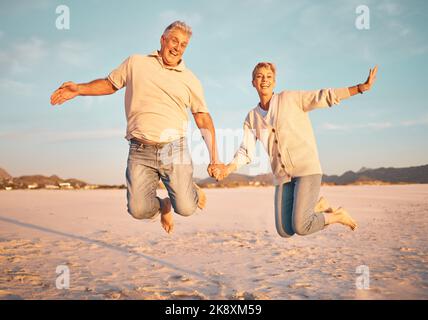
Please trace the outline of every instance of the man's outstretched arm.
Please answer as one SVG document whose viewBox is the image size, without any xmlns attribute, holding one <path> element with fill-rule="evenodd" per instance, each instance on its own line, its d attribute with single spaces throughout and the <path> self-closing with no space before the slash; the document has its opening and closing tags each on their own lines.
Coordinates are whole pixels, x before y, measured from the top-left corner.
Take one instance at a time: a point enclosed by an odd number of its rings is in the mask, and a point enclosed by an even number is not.
<svg viewBox="0 0 428 320">
<path fill-rule="evenodd" d="M 98 79 L 92 81 L 88 83 L 77 84 L 73 82 L 66 82 L 61 85 L 51 96 L 51 105 L 59 105 L 77 96 L 89 96 L 108 95 L 112 94 L 118 90 L 113 85 L 108 79 Z"/>
</svg>

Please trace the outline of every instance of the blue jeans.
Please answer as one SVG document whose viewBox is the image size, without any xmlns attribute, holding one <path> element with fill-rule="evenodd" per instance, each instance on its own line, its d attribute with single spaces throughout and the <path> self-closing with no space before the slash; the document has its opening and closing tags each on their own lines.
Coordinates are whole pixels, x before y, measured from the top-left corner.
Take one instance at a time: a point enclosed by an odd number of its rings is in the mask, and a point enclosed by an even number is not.
<svg viewBox="0 0 428 320">
<path fill-rule="evenodd" d="M 160 199 L 156 195 L 159 179 L 161 179 L 166 188 L 175 212 L 184 216 L 188 216 L 194 213 L 197 207 L 198 200 L 198 194 L 193 183 L 193 166 L 189 151 L 188 151 L 186 139 L 184 137 L 170 143 L 161 145 L 146 145 L 133 141 L 130 142 L 129 153 L 126 170 L 128 211 L 135 219 L 153 219 L 160 213 L 161 207 Z"/>
<path fill-rule="evenodd" d="M 325 225 L 325 219 L 323 213 L 314 213 L 314 208 L 318 200 L 322 176 L 320 174 L 292 178 L 290 182 L 277 186 L 275 190 L 275 222 L 277 231 L 281 237 L 290 237 L 295 234 L 302 235 L 307 235 L 324 229 Z"/>
</svg>

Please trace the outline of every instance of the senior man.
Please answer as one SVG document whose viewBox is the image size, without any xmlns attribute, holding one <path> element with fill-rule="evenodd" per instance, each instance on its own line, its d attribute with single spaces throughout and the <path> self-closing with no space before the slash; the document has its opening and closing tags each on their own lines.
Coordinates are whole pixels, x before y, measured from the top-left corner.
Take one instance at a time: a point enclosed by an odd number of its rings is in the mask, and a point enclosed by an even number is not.
<svg viewBox="0 0 428 320">
<path fill-rule="evenodd" d="M 51 105 L 58 105 L 77 96 L 91 96 L 112 94 L 126 86 L 125 105 L 127 124 L 126 138 L 130 145 L 126 172 L 127 190 L 127 210 L 135 219 L 153 219 L 160 213 L 162 226 L 168 233 L 172 232 L 174 224 L 171 205 L 177 214 L 188 216 L 194 213 L 197 207 L 204 209 L 206 202 L 206 195 L 193 181 L 193 167 L 186 140 L 186 130 L 188 123 L 187 108 L 190 108 L 196 123 L 201 132 L 211 157 L 207 172 L 213 177 L 213 170 L 224 165 L 219 162 L 213 122 L 206 105 L 202 86 L 196 76 L 186 67 L 182 58 L 192 34 L 191 28 L 183 22 L 175 21 L 166 28 L 160 39 L 160 49 L 148 55 L 131 55 L 105 78 L 82 84 L 66 82 L 51 95 Z M 160 178 L 168 191 L 168 197 L 161 199 L 155 194 Z"/>
</svg>

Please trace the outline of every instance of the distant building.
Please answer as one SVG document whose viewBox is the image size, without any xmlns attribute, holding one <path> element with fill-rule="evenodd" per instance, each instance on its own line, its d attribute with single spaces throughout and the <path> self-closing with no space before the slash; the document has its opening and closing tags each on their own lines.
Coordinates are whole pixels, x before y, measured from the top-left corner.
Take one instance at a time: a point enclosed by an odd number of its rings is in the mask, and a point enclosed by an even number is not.
<svg viewBox="0 0 428 320">
<path fill-rule="evenodd" d="M 84 186 L 84 189 L 87 190 L 91 190 L 98 189 L 99 186 L 97 185 L 88 185 Z"/>
<path fill-rule="evenodd" d="M 72 185 L 69 183 L 59 183 L 59 187 L 62 189 L 74 189 Z"/>
<path fill-rule="evenodd" d="M 60 187 L 56 185 L 46 185 L 45 188 L 48 189 L 59 189 Z"/>
<path fill-rule="evenodd" d="M 29 185 L 26 187 L 29 189 L 34 189 L 38 188 L 38 184 L 37 183 L 34 183 Z"/>
</svg>

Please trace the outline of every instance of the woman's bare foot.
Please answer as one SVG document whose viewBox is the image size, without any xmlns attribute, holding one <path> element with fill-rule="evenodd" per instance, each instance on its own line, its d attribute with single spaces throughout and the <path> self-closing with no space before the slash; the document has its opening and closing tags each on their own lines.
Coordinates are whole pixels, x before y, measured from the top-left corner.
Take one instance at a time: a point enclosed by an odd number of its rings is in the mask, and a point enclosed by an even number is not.
<svg viewBox="0 0 428 320">
<path fill-rule="evenodd" d="M 344 208 L 340 207 L 339 208 L 333 211 L 333 212 L 326 215 L 328 218 L 327 224 L 339 223 L 350 227 L 353 231 L 357 228 L 357 224 L 356 222 L 349 214 Z"/>
<path fill-rule="evenodd" d="M 333 210 L 328 202 L 324 197 L 320 197 L 320 198 L 314 209 L 315 212 L 325 212 L 329 213 L 333 212 Z"/>
<path fill-rule="evenodd" d="M 206 204 L 206 196 L 204 191 L 195 183 L 193 183 L 197 191 L 198 195 L 198 208 L 202 210 L 203 209 L 205 208 Z"/>
<path fill-rule="evenodd" d="M 170 199 L 167 197 L 163 199 L 162 198 L 161 220 L 161 224 L 167 233 L 171 233 L 173 230 L 174 225 L 173 220 L 172 210 L 171 203 Z"/>
</svg>

